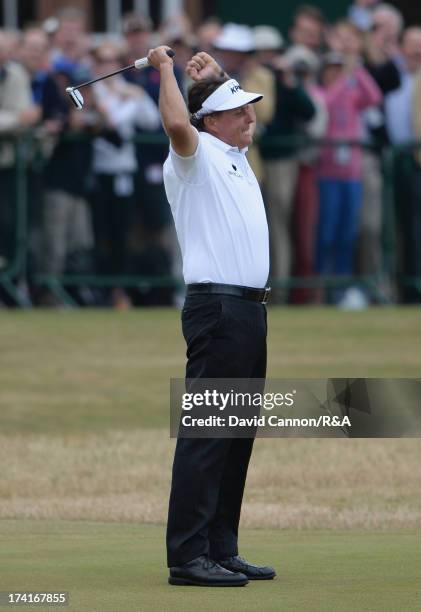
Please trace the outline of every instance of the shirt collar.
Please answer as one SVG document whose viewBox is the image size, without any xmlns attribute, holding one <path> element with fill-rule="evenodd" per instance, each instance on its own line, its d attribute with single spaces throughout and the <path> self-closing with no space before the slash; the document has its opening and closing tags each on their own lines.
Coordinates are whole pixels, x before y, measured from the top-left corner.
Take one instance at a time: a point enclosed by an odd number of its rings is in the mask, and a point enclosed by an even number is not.
<svg viewBox="0 0 421 612">
<path fill-rule="evenodd" d="M 244 154 L 248 151 L 248 146 L 241 149 L 235 146 L 234 147 L 227 143 L 217 138 L 211 134 L 205 131 L 200 132 L 207 140 L 220 149 L 225 152 L 232 152 Z"/>
</svg>

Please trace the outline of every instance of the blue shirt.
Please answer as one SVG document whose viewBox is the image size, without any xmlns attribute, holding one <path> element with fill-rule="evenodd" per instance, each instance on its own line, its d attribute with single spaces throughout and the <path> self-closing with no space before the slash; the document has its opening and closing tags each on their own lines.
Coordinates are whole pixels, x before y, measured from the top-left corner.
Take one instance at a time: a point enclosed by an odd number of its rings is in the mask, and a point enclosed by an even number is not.
<svg viewBox="0 0 421 612">
<path fill-rule="evenodd" d="M 392 144 L 401 144 L 415 139 L 415 136 L 412 119 L 413 103 L 413 93 L 414 79 L 413 75 L 406 73 L 401 76 L 401 87 L 397 90 L 387 95 L 385 99 L 385 104 L 386 122 L 389 136 Z"/>
</svg>

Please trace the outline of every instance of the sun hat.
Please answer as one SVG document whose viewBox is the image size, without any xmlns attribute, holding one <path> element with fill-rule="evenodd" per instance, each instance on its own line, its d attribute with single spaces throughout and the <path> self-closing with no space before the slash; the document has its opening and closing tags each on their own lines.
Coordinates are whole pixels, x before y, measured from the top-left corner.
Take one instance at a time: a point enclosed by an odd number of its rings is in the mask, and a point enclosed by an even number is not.
<svg viewBox="0 0 421 612">
<path fill-rule="evenodd" d="M 222 51 L 233 51 L 245 53 L 248 53 L 254 50 L 254 41 L 253 30 L 249 26 L 233 23 L 229 23 L 223 26 L 221 33 L 213 42 L 213 47 Z"/>
<path fill-rule="evenodd" d="M 282 36 L 278 29 L 272 26 L 264 25 L 255 26 L 253 30 L 254 38 L 254 47 L 256 51 L 273 50 L 279 50 L 284 48 L 284 41 Z"/>
</svg>

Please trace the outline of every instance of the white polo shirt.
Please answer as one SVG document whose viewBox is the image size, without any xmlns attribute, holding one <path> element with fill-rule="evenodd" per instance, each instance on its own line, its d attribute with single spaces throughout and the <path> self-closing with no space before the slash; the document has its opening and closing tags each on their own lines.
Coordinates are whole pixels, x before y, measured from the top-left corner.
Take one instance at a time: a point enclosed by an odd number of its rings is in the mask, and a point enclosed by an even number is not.
<svg viewBox="0 0 421 612">
<path fill-rule="evenodd" d="M 189 157 L 181 157 L 170 147 L 170 153 L 164 164 L 164 181 L 167 197 L 170 204 L 183 257 L 183 276 L 186 284 L 208 282 L 230 284 L 261 288 L 265 286 L 269 272 L 269 248 L 268 229 L 264 205 L 259 185 L 245 155 L 247 148 L 239 150 L 205 132 L 199 132 L 199 142 L 195 154 Z"/>
</svg>

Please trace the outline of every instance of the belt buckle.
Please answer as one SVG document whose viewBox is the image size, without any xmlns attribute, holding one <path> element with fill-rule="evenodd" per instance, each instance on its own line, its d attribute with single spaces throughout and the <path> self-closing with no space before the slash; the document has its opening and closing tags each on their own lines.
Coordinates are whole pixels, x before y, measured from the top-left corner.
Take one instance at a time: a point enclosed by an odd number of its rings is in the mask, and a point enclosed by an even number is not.
<svg viewBox="0 0 421 612">
<path fill-rule="evenodd" d="M 261 302 L 264 305 L 266 305 L 268 302 L 269 295 L 271 291 L 271 287 L 266 287 L 264 290 L 263 298 Z"/>
</svg>

